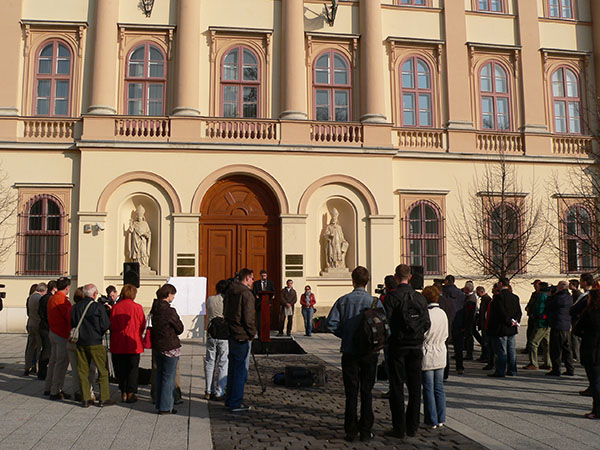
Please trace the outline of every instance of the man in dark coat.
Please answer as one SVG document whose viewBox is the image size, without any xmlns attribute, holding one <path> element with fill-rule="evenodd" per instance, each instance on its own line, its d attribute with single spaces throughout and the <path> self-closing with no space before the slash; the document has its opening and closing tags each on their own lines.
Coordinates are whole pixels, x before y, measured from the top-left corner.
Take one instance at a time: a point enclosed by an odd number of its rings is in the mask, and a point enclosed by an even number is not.
<svg viewBox="0 0 600 450">
<path fill-rule="evenodd" d="M 409 283 L 411 276 L 411 268 L 405 264 L 401 264 L 395 268 L 395 276 L 399 286 L 386 297 L 385 308 L 389 321 L 391 333 L 388 350 L 388 363 L 390 375 L 390 405 L 392 416 L 393 429 L 386 432 L 387 436 L 403 439 L 405 435 L 415 436 L 419 426 L 422 379 L 421 378 L 422 370 L 424 333 L 430 328 L 431 324 L 426 300 L 423 295 L 415 291 Z M 406 333 L 405 313 L 410 310 L 412 317 L 418 317 L 418 323 L 412 324 L 417 327 L 413 333 Z M 408 402 L 405 410 L 404 397 L 404 386 L 405 382 L 408 393 Z M 421 314 L 414 314 L 417 310 Z"/>
<path fill-rule="evenodd" d="M 256 298 L 256 316 L 257 328 L 260 338 L 261 322 L 262 300 L 262 292 L 270 292 L 271 294 L 269 300 L 269 308 L 270 308 L 274 297 L 275 289 L 274 285 L 272 281 L 268 279 L 268 272 L 263 268 L 260 272 L 260 279 L 253 282 L 252 290 Z"/>
<path fill-rule="evenodd" d="M 515 340 L 522 315 L 519 298 L 518 296 L 512 293 L 509 280 L 504 277 L 499 280 L 498 284 L 499 292 L 495 294 L 491 304 L 488 323 L 488 331 L 492 338 L 496 360 L 496 371 L 493 373 L 487 375 L 493 377 L 515 376 L 517 373 Z"/>
<path fill-rule="evenodd" d="M 465 335 L 465 296 L 463 292 L 455 286 L 455 277 L 451 275 L 446 276 L 442 294 L 447 299 L 453 303 L 455 312 L 451 327 L 451 334 L 454 351 L 454 355 L 456 363 L 456 371 L 458 375 L 462 375 L 464 371 L 463 354 Z"/>
<path fill-rule="evenodd" d="M 569 333 L 571 326 L 571 319 L 570 310 L 573 304 L 573 300 L 571 294 L 568 289 L 568 282 L 564 281 L 560 281 L 557 286 L 556 293 L 548 298 L 547 305 L 547 310 L 550 329 L 550 356 L 552 363 L 552 370 L 545 374 L 551 376 L 560 376 L 561 359 L 565 366 L 566 370 L 563 375 L 574 376 L 574 369 L 573 362 L 569 340 Z"/>
<path fill-rule="evenodd" d="M 475 291 L 480 298 L 479 315 L 478 314 L 477 328 L 481 331 L 482 339 L 482 345 L 481 343 L 482 350 L 480 360 L 487 363 L 493 367 L 493 357 L 489 356 L 494 353 L 491 350 L 491 342 L 487 331 L 485 328 L 485 324 L 489 305 L 492 299 L 486 292 L 484 286 L 478 286 Z"/>
<path fill-rule="evenodd" d="M 255 297 L 251 289 L 254 278 L 252 270 L 245 268 L 239 271 L 239 281 L 234 281 L 227 291 L 224 301 L 223 315 L 229 327 L 229 361 L 225 405 L 233 412 L 242 412 L 247 411 L 251 408 L 242 403 L 248 370 L 247 361 L 249 357 L 251 342 L 256 334 L 255 311 Z"/>
</svg>

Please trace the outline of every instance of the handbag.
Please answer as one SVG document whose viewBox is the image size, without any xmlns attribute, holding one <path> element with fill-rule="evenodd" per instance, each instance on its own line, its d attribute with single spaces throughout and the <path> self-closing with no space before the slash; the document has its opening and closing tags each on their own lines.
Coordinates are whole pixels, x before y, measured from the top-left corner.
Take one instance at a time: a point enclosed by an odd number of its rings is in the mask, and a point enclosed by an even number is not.
<svg viewBox="0 0 600 450">
<path fill-rule="evenodd" d="M 151 337 L 151 331 L 152 327 L 151 314 L 149 314 L 147 318 L 145 331 L 142 337 L 142 345 L 144 349 L 150 349 L 152 348 Z"/>
<path fill-rule="evenodd" d="M 87 306 L 86 306 L 82 315 L 76 327 L 76 328 L 71 329 L 70 334 L 68 340 L 69 343 L 75 344 L 78 342 L 79 336 L 79 330 L 82 324 L 84 318 L 89 308 L 93 302 L 94 301 L 90 301 Z"/>
</svg>

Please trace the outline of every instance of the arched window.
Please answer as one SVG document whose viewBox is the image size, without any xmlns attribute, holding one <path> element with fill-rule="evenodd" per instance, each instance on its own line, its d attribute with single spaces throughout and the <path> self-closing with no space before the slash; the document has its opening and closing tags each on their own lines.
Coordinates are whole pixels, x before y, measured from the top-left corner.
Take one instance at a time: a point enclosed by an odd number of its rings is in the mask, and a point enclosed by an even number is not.
<svg viewBox="0 0 600 450">
<path fill-rule="evenodd" d="M 510 103 L 509 85 L 507 72 L 502 65 L 494 61 L 486 64 L 481 68 L 479 78 L 480 83 L 481 113 L 482 128 L 488 130 L 507 131 L 511 130 Z"/>
<path fill-rule="evenodd" d="M 549 17 L 553 18 L 572 19 L 574 18 L 573 9 L 573 5 L 572 0 L 547 0 L 547 8 Z"/>
<path fill-rule="evenodd" d="M 506 271 L 509 272 L 514 272 L 518 270 L 521 251 L 519 228 L 519 215 L 515 206 L 504 202 L 495 207 L 490 218 L 490 239 L 491 263 L 495 273 Z"/>
<path fill-rule="evenodd" d="M 333 50 L 329 50 L 319 56 L 316 60 L 314 69 L 313 80 L 315 109 L 314 111 L 316 120 L 321 121 L 349 121 L 351 117 L 351 81 L 349 63 L 345 57 L 340 53 Z"/>
<path fill-rule="evenodd" d="M 437 274 L 442 273 L 442 224 L 440 214 L 438 208 L 428 201 L 420 201 L 413 204 L 409 209 L 407 215 L 407 248 L 409 252 L 409 264 L 415 266 L 423 266 L 425 274 Z"/>
<path fill-rule="evenodd" d="M 577 134 L 581 134 L 581 99 L 578 76 L 573 70 L 565 67 L 561 67 L 552 73 L 552 97 L 555 133 Z"/>
<path fill-rule="evenodd" d="M 595 269 L 592 245 L 593 231 L 592 218 L 587 208 L 577 205 L 571 207 L 567 210 L 564 224 L 565 230 L 565 245 L 567 269 L 568 272 L 576 272 L 589 271 Z"/>
<path fill-rule="evenodd" d="M 53 197 L 46 195 L 40 195 L 30 201 L 21 219 L 22 239 L 23 248 L 22 269 L 25 274 L 60 274 L 64 271 L 62 266 L 64 251 L 64 215 L 62 207 Z"/>
<path fill-rule="evenodd" d="M 159 47 L 150 43 L 145 43 L 136 47 L 129 53 L 128 60 L 126 78 L 127 108 L 127 114 L 132 115 L 139 115 L 160 116 L 164 115 L 164 104 L 166 81 L 165 55 Z"/>
<path fill-rule="evenodd" d="M 53 40 L 43 44 L 40 49 L 37 59 L 36 70 L 36 77 L 35 114 L 46 116 L 68 116 L 70 111 L 71 71 L 71 66 L 72 57 L 70 48 L 64 43 L 58 40 Z"/>
<path fill-rule="evenodd" d="M 255 53 L 247 47 L 239 46 L 228 51 L 223 58 L 221 73 L 221 79 L 222 117 L 232 117 L 255 118 L 259 116 L 259 106 L 258 102 L 260 85 L 259 66 L 259 61 Z"/>
<path fill-rule="evenodd" d="M 400 87 L 401 85 L 401 104 L 402 118 L 401 122 L 403 126 L 425 127 L 429 127 L 433 126 L 433 105 L 432 107 L 433 94 L 431 72 L 429 65 L 422 59 L 418 57 L 410 57 L 403 62 L 401 66 Z"/>
</svg>

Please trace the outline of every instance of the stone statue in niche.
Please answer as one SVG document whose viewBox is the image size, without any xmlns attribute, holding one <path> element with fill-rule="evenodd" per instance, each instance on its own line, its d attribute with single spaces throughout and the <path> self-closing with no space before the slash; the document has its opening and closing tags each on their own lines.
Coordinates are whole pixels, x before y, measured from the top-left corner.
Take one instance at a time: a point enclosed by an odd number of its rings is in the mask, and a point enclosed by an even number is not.
<svg viewBox="0 0 600 450">
<path fill-rule="evenodd" d="M 346 240 L 341 226 L 339 223 L 339 211 L 334 207 L 331 213 L 331 220 L 325 229 L 323 234 L 324 238 L 326 254 L 326 267 L 323 273 L 332 274 L 338 274 L 347 273 L 348 269 L 346 265 L 345 257 L 349 247 L 349 244 Z"/>
<path fill-rule="evenodd" d="M 149 268 L 150 253 L 151 245 L 151 230 L 145 218 L 145 210 L 142 205 L 138 205 L 135 211 L 135 219 L 130 219 L 127 231 L 129 243 L 129 259 L 134 262 L 139 262 L 141 268 Z"/>
</svg>

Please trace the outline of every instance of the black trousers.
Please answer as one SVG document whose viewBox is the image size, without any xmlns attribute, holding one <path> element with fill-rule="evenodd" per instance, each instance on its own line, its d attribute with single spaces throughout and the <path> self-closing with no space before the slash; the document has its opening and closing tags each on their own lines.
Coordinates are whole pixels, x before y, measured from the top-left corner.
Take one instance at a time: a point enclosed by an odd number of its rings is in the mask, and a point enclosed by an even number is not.
<svg viewBox="0 0 600 450">
<path fill-rule="evenodd" d="M 374 420 L 374 416 L 372 406 L 372 389 L 375 383 L 378 354 L 376 353 L 368 354 L 363 356 L 346 353 L 342 355 L 342 371 L 346 401 L 345 405 L 344 428 L 346 435 L 354 437 L 360 432 L 361 435 L 367 436 L 371 431 Z M 358 420 L 357 415 L 358 396 L 359 392 L 361 401 L 360 420 Z"/>
<path fill-rule="evenodd" d="M 281 307 L 280 311 L 279 320 L 279 334 L 283 334 L 285 320 L 286 320 L 287 317 L 287 321 L 286 334 L 289 335 L 291 334 L 293 321 L 293 314 L 288 316 L 285 315 L 285 308 Z"/>
<path fill-rule="evenodd" d="M 41 349 L 38 356 L 38 379 L 45 380 L 47 372 L 47 367 L 49 362 L 51 350 L 51 345 L 49 337 L 49 330 L 42 328 L 39 329 L 39 334 L 41 338 Z"/>
<path fill-rule="evenodd" d="M 454 355 L 456 363 L 456 370 L 464 370 L 463 356 L 463 352 L 465 339 L 465 333 L 463 329 L 457 329 L 452 329 L 452 338 L 454 350 Z"/>
<path fill-rule="evenodd" d="M 422 379 L 421 374 L 423 354 L 421 348 L 396 348 L 392 342 L 389 347 L 388 362 L 390 370 L 390 405 L 392 417 L 393 428 L 399 435 L 404 436 L 405 434 L 414 435 L 418 430 L 420 418 L 420 408 Z M 404 384 L 405 382 L 408 390 L 408 403 L 405 410 L 404 395 Z"/>
<path fill-rule="evenodd" d="M 589 383 L 589 388 L 591 391 L 593 400 L 592 411 L 597 417 L 600 417 L 600 365 L 584 365 L 584 366 Z"/>
<path fill-rule="evenodd" d="M 550 357 L 552 364 L 552 371 L 556 373 L 560 373 L 561 363 L 561 359 L 564 364 L 565 368 L 568 373 L 574 373 L 574 368 L 569 339 L 569 331 L 551 329 L 550 334 Z"/>
<path fill-rule="evenodd" d="M 119 388 L 122 393 L 133 394 L 138 392 L 138 371 L 140 359 L 140 354 L 116 354 L 112 353 L 112 360 L 116 377 L 118 381 Z"/>
</svg>

